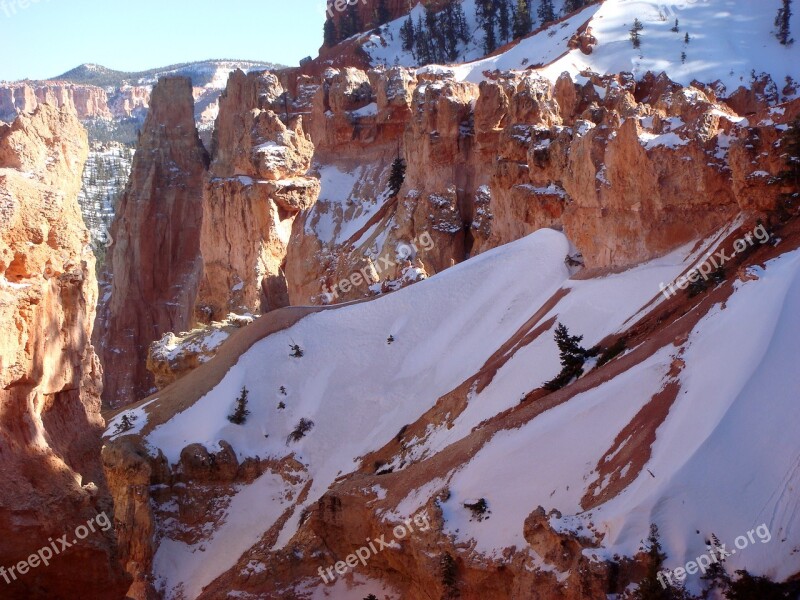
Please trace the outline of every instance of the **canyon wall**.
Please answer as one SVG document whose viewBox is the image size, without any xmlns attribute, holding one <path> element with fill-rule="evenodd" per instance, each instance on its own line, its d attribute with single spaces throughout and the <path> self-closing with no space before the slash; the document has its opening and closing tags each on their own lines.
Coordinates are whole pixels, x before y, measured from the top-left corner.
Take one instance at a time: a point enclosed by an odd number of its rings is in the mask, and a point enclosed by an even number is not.
<svg viewBox="0 0 800 600">
<path fill-rule="evenodd" d="M 284 89 L 276 76 L 270 73 L 256 73 L 248 75 L 236 70 L 230 77 L 226 91 L 221 98 L 212 144 L 213 157 L 204 186 L 201 246 L 203 273 L 197 301 L 196 317 L 200 321 L 220 320 L 230 313 L 261 313 L 289 304 L 284 271 L 284 259 L 295 215 L 313 204 L 319 191 L 318 180 L 306 176 L 314 149 L 303 127 L 303 115 L 289 114 L 289 107 L 282 104 Z"/>
<path fill-rule="evenodd" d="M 3 484 L 0 499 L 0 564 L 8 570 L 64 534 L 72 541 L 75 529 L 104 512 L 111 520 L 113 511 L 99 458 L 104 422 L 100 415 L 101 368 L 90 341 L 97 298 L 94 258 L 76 198 L 88 149 L 87 135 L 72 111 L 41 104 L 29 115 L 20 116 L 11 126 L 0 126 L 0 371 L 0 450 Z M 0 595 L 6 598 L 119 598 L 127 585 L 116 559 L 113 529 L 98 529 L 54 558 L 49 566 L 4 572 Z"/>
<path fill-rule="evenodd" d="M 493 73 L 479 85 L 456 80 L 449 71 L 415 74 L 397 66 L 388 70 L 330 69 L 305 87 L 317 87 L 306 122 L 315 148 L 314 165 L 323 185 L 318 202 L 298 218 L 288 247 L 286 273 L 291 304 L 323 303 L 369 296 L 402 286 L 407 280 L 433 274 L 467 258 L 549 226 L 564 231 L 583 256 L 574 259 L 593 269 L 620 269 L 663 254 L 722 225 L 741 211 L 774 209 L 778 193 L 767 175 L 780 169 L 771 117 L 783 113 L 763 99 L 751 103 L 756 113 L 744 118 L 707 86 L 682 87 L 663 76 L 647 75 L 637 83 L 629 73 L 604 77 L 588 72 L 576 81 L 565 73 L 554 84 L 534 73 Z M 398 154 L 405 160 L 405 179 L 397 195 L 388 190 L 389 165 Z M 355 273 L 365 274 L 343 285 Z"/>
<path fill-rule="evenodd" d="M 115 91 L 109 96 L 105 89 L 95 86 L 56 81 L 40 82 L 25 82 L 0 84 L 0 120 L 11 121 L 18 114 L 24 112 L 30 113 L 38 106 L 45 103 L 58 107 L 65 107 L 77 113 L 79 119 L 101 118 L 105 119 L 143 116 L 149 104 L 150 89 L 142 86 L 125 86 Z"/>
<path fill-rule="evenodd" d="M 163 78 L 154 89 L 151 105 L 133 162 L 131 175 L 111 230 L 113 242 L 108 251 L 111 276 L 111 296 L 102 304 L 98 324 L 97 338 L 104 365 L 104 398 L 111 406 L 127 403 L 145 396 L 153 389 L 153 379 L 145 367 L 148 345 L 170 331 L 180 332 L 190 327 L 201 269 L 199 253 L 204 175 L 208 164 L 208 156 L 198 136 L 193 115 L 192 87 L 188 78 Z"/>
</svg>

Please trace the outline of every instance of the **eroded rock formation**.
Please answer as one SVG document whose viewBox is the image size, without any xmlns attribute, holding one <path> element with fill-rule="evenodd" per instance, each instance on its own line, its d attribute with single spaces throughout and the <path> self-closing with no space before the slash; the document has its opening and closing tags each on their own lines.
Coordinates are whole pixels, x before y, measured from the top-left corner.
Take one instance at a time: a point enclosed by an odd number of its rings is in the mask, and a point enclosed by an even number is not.
<svg viewBox="0 0 800 600">
<path fill-rule="evenodd" d="M 73 112 L 40 104 L 31 115 L 20 116 L 10 127 L 0 126 L 0 340 L 0 451 L 3 482 L 0 500 L 0 564 L 6 568 L 0 594 L 5 598 L 119 598 L 127 586 L 116 560 L 113 529 L 98 529 L 54 558 L 47 567 L 41 563 L 22 574 L 17 564 L 66 533 L 71 542 L 76 528 L 104 512 L 111 520 L 113 511 L 99 459 L 103 421 L 100 415 L 100 366 L 90 341 L 97 297 L 95 262 L 76 199 L 89 146 L 86 134 Z"/>
<path fill-rule="evenodd" d="M 203 193 L 203 216 L 201 247 L 204 268 L 196 309 L 198 321 L 219 320 L 230 312 L 265 312 L 289 304 L 284 269 L 285 254 L 295 216 L 315 202 L 319 189 L 318 179 L 305 176 L 312 159 L 313 147 L 303 128 L 303 117 L 291 112 L 282 85 L 274 75 L 267 73 L 245 74 L 239 70 L 231 75 L 226 91 L 220 100 L 220 111 L 214 134 L 213 157 Z"/>
<path fill-rule="evenodd" d="M 154 89 L 152 102 L 133 163 L 131 175 L 112 228 L 113 245 L 109 249 L 112 290 L 98 321 L 98 338 L 104 364 L 104 399 L 113 406 L 144 397 L 153 388 L 153 378 L 146 368 L 147 348 L 169 330 L 179 332 L 189 328 L 201 270 L 199 254 L 202 213 L 202 188 L 208 157 L 195 128 L 191 82 L 186 78 L 163 78 Z"/>
</svg>

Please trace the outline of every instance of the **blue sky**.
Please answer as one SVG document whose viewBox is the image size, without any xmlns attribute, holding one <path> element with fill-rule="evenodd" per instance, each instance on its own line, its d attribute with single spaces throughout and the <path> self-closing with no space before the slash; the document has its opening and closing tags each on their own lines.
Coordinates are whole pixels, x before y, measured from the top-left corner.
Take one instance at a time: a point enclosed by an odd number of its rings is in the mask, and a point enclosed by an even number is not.
<svg viewBox="0 0 800 600">
<path fill-rule="evenodd" d="M 83 63 L 94 63 L 118 70 L 135 71 L 187 61 L 222 58 L 272 61 L 295 66 L 303 56 L 315 55 L 322 42 L 325 0 L 138 0 L 134 2 L 115 0 L 0 0 L 0 80 L 41 79 L 55 76 Z"/>
</svg>

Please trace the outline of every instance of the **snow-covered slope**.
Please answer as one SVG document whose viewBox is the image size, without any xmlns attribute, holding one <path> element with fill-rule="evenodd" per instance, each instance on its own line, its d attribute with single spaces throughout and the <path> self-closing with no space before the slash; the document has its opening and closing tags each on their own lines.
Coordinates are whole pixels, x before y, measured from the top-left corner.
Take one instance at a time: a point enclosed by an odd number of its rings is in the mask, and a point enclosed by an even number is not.
<svg viewBox="0 0 800 600">
<path fill-rule="evenodd" d="M 780 3 L 772 2 L 754 8 L 751 0 L 684 0 L 670 4 L 653 0 L 607 0 L 593 5 L 522 40 L 508 49 L 488 58 L 483 58 L 483 32 L 476 24 L 474 0 L 463 0 L 463 5 L 473 39 L 460 49 L 459 61 L 463 63 L 452 67 L 458 78 L 479 83 L 485 71 L 536 68 L 553 81 L 566 70 L 574 77 L 586 69 L 599 73 L 631 72 L 638 78 L 648 71 L 656 73 L 665 72 L 674 81 L 688 86 L 694 79 L 706 83 L 721 81 L 729 95 L 741 85 L 748 87 L 755 77 L 767 72 L 780 89 L 785 85 L 787 76 L 800 81 L 800 63 L 796 46 L 782 46 L 776 38 L 774 20 Z M 364 47 L 375 64 L 414 66 L 415 62 L 411 53 L 402 50 L 399 34 L 404 18 L 389 23 L 385 33 L 380 36 L 373 34 Z M 591 54 L 586 55 L 578 48 L 570 49 L 567 42 L 586 24 L 597 41 Z M 629 35 L 635 18 L 643 24 L 640 49 L 634 48 Z M 794 11 L 791 21 L 791 31 L 800 31 L 800 11 Z M 418 4 L 411 13 L 415 21 L 425 10 Z M 532 10 L 535 15 L 539 2 L 533 2 Z M 561 9 L 560 3 L 555 3 L 557 12 Z"/>
<path fill-rule="evenodd" d="M 559 372 L 558 355 L 552 333 L 557 320 L 583 336 L 587 347 L 658 312 L 664 303 L 658 284 L 672 280 L 730 232 L 627 271 L 593 279 L 571 280 L 563 259 L 571 247 L 562 234 L 546 229 L 458 265 L 432 278 L 375 301 L 344 305 L 312 314 L 254 344 L 210 391 L 169 419 L 146 424 L 150 410 L 163 411 L 159 399 L 130 413 L 139 416 L 131 435 L 143 432 L 152 456 L 159 451 L 175 466 L 185 446 L 197 442 L 216 452 L 222 439 L 231 444 L 240 460 L 256 456 L 276 461 L 293 454 L 300 466 L 290 483 L 271 470 L 235 491 L 216 525 L 192 545 L 166 535 L 158 549 L 153 570 L 171 599 L 181 590 L 190 599 L 229 568 L 283 516 L 273 550 L 284 549 L 301 525 L 304 513 L 337 481 L 357 470 L 363 457 L 384 447 L 407 424 L 416 422 L 447 394 L 480 373 L 508 340 L 518 340 L 483 387 L 471 386 L 465 409 L 405 443 L 403 456 L 384 466 L 398 472 L 446 450 L 519 405 L 520 399 Z M 425 474 L 430 479 L 383 514 L 389 524 L 417 514 L 443 487 L 450 493 L 441 504 L 445 534 L 490 559 L 500 560 L 509 547 L 526 548 L 523 523 L 536 506 L 562 511 L 563 519 L 550 518 L 554 529 L 590 528 L 604 536 L 594 556 L 634 555 L 651 522 L 659 525 L 672 568 L 700 554 L 711 532 L 727 543 L 763 523 L 773 535 L 768 542 L 753 543 L 727 564 L 780 579 L 800 571 L 800 531 L 797 526 L 800 445 L 795 436 L 800 420 L 794 407 L 800 382 L 792 364 L 800 323 L 791 308 L 800 301 L 800 253 L 794 250 L 751 269 L 746 281 L 734 281 L 724 303 L 707 300 L 706 314 L 679 337 L 658 336 L 627 351 L 622 358 L 586 375 L 582 390 L 515 427 L 503 426 L 457 468 Z M 242 426 L 227 421 L 242 386 L 248 388 L 250 416 Z M 484 497 L 492 511 L 492 520 L 475 520 L 463 504 Z M 302 418 L 313 421 L 313 427 L 296 443 L 286 439 Z M 295 343 L 304 351 L 301 357 L 289 356 Z M 108 424 L 111 435 L 121 417 Z"/>
</svg>

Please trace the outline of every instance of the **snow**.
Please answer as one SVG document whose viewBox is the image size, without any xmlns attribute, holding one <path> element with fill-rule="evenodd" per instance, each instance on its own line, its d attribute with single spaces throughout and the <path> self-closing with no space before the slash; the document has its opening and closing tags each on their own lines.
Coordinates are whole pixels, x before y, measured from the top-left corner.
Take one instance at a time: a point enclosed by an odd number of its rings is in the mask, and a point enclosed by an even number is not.
<svg viewBox="0 0 800 600">
<path fill-rule="evenodd" d="M 191 545 L 165 537 L 161 541 L 154 558 L 153 571 L 159 587 L 163 586 L 169 599 L 180 590 L 189 598 L 194 598 L 221 573 L 233 567 L 241 554 L 260 540 L 263 530 L 255 524 L 274 523 L 289 503 L 289 491 L 297 493 L 301 486 L 289 484 L 278 475 L 266 473 L 247 486 L 242 486 L 232 498 L 222 518 L 222 524 L 215 529 L 209 539 Z"/>
<path fill-rule="evenodd" d="M 459 61 L 474 61 L 450 67 L 458 79 L 477 83 L 484 79 L 483 71 L 495 70 L 521 70 L 542 64 L 534 70 L 553 82 L 565 71 L 575 79 L 586 69 L 599 73 L 631 72 L 638 78 L 649 70 L 655 73 L 666 72 L 671 79 L 687 87 L 694 80 L 710 83 L 720 79 L 729 94 L 741 85 L 750 86 L 753 74 L 768 73 L 780 87 L 787 76 L 800 80 L 800 61 L 795 60 L 795 49 L 780 45 L 773 32 L 775 10 L 754 6 L 750 0 L 711 0 L 671 4 L 650 0 L 607 0 L 601 4 L 593 4 L 569 18 L 525 39 L 498 55 L 478 60 L 482 54 L 482 34 L 478 31 L 474 18 L 474 1 L 466 0 L 462 3 L 474 38 L 460 52 Z M 413 56 L 401 50 L 399 30 L 403 20 L 399 19 L 388 24 L 383 46 L 375 36 L 365 47 L 375 64 L 414 66 Z M 567 42 L 587 20 L 598 42 L 590 55 L 583 54 L 580 49 L 568 49 Z M 634 18 L 639 18 L 644 26 L 639 50 L 633 48 L 629 35 Z M 791 31 L 800 31 L 800 14 L 796 10 L 792 16 Z M 676 17 L 679 21 L 679 33 L 671 31 Z M 412 12 L 415 21 L 422 8 L 418 6 Z M 686 33 L 691 37 L 688 45 L 683 41 Z M 688 56 L 684 63 L 680 57 L 683 51 Z M 532 2 L 534 13 L 539 2 Z"/>
<path fill-rule="evenodd" d="M 314 235 L 324 244 L 329 245 L 340 244 L 352 238 L 386 202 L 390 198 L 387 190 L 382 191 L 375 197 L 370 193 L 381 179 L 383 168 L 380 164 L 366 164 L 355 167 L 346 167 L 334 164 L 317 165 L 321 189 L 317 202 L 311 209 L 305 225 L 306 234 Z"/>
<path fill-rule="evenodd" d="M 499 557 L 510 546 L 525 547 L 524 520 L 538 506 L 563 512 L 555 527 L 569 530 L 592 522 L 603 536 L 603 546 L 591 552 L 601 557 L 634 554 L 652 522 L 658 523 L 671 569 L 704 552 L 704 537 L 714 533 L 727 543 L 764 522 L 774 536 L 768 544 L 755 543 L 727 564 L 780 579 L 800 570 L 800 556 L 788 547 L 800 537 L 794 518 L 800 501 L 794 490 L 800 483 L 800 452 L 795 435 L 800 423 L 795 407 L 800 377 L 793 363 L 800 318 L 793 309 L 800 300 L 800 250 L 751 269 L 758 279 L 735 283 L 735 294 L 700 320 L 685 343 L 669 341 L 643 362 L 543 413 L 516 429 L 499 431 L 465 464 L 412 490 L 384 519 L 410 516 L 446 487 L 451 497 L 442 503 L 445 533 L 489 557 Z M 286 511 L 292 511 L 273 548 L 283 548 L 297 529 L 302 508 L 285 501 L 288 491 L 311 485 L 303 506 L 313 504 L 336 479 L 357 469 L 360 458 L 382 446 L 480 368 L 561 287 L 569 292 L 538 322 L 553 318 L 583 337 L 587 347 L 625 327 L 663 302 L 658 284 L 672 280 L 737 225 L 738 219 L 700 244 L 691 243 L 659 259 L 619 273 L 593 279 L 571 280 L 563 259 L 572 248 L 561 233 L 546 229 L 468 260 L 415 285 L 367 303 L 345 305 L 311 315 L 251 346 L 214 389 L 145 438 L 174 465 L 186 444 L 198 442 L 213 451 L 224 438 L 241 458 L 256 456 L 279 459 L 292 453 L 302 466 L 292 487 L 270 473 L 233 496 L 226 523 L 195 548 L 167 538 L 158 550 L 155 570 L 170 590 L 188 589 L 187 599 L 225 570 Z M 435 454 L 466 436 L 481 422 L 515 406 L 522 396 L 557 374 L 559 367 L 552 327 L 513 354 L 484 389 L 469 392 L 465 410 L 444 428 L 433 426 L 406 444 L 411 461 Z M 625 489 L 587 514 L 580 504 L 590 484 L 596 484 L 595 497 L 609 484 L 608 474 L 600 480 L 595 468 L 633 417 L 666 385 L 676 357 L 686 362 L 678 377 L 681 392 L 658 430 L 649 462 Z M 226 420 L 242 386 L 250 389 L 249 418 L 241 427 Z M 485 497 L 492 515 L 479 522 L 463 504 Z M 302 417 L 315 425 L 298 443 L 287 443 L 286 437 Z M 302 359 L 288 356 L 294 342 L 305 351 Z M 381 498 L 386 491 L 376 485 L 371 492 Z M 251 501 L 268 494 L 275 502 Z"/>
<path fill-rule="evenodd" d="M 373 116 L 377 115 L 378 110 L 376 102 L 372 102 L 358 109 L 351 111 L 350 116 L 361 117 Z"/>
<path fill-rule="evenodd" d="M 147 443 L 161 450 L 173 465 L 186 445 L 197 441 L 213 451 L 224 438 L 240 456 L 282 457 L 292 452 L 308 469 L 307 479 L 314 479 L 306 503 L 314 503 L 337 477 L 358 467 L 356 458 L 376 449 L 395 436 L 402 425 L 417 420 L 439 397 L 460 384 L 464 372 L 476 372 L 492 352 L 530 317 L 531 306 L 541 305 L 569 275 L 563 261 L 570 245 L 561 233 L 544 229 L 521 240 L 483 254 L 413 286 L 368 303 L 343 306 L 307 316 L 292 327 L 261 340 L 248 350 L 213 390 L 147 436 Z M 172 541 L 160 547 L 156 569 L 173 587 L 182 581 L 193 589 L 226 569 L 223 552 L 193 553 Z M 244 426 L 234 425 L 226 419 L 242 386 L 250 389 L 249 418 Z M 278 512 L 255 516 L 249 508 L 246 512 L 252 536 L 264 532 L 274 523 Z M 301 417 L 310 419 L 316 424 L 303 440 L 287 446 L 286 438 Z M 292 535 L 300 513 L 299 506 L 278 540 L 278 547 Z M 289 357 L 290 344 L 297 343 L 305 350 L 302 358 Z M 281 385 L 287 388 L 284 410 L 276 410 Z M 385 341 L 390 332 L 396 339 L 390 346 Z M 257 503 L 266 511 L 271 504 Z M 194 578 L 202 570 L 201 581 Z M 373 355 L 374 361 L 362 360 Z"/>
<path fill-rule="evenodd" d="M 647 132 L 640 132 L 639 137 L 640 142 L 648 151 L 659 146 L 664 146 L 671 149 L 688 144 L 688 140 L 680 137 L 675 132 L 670 132 L 659 135 Z"/>
</svg>

